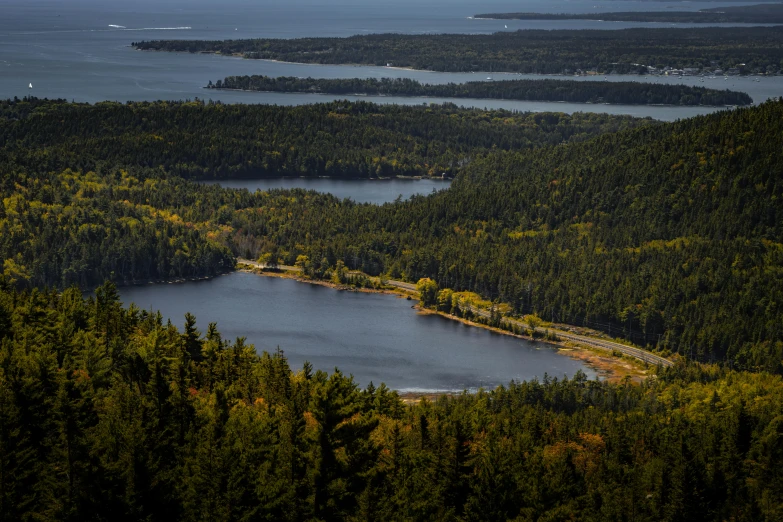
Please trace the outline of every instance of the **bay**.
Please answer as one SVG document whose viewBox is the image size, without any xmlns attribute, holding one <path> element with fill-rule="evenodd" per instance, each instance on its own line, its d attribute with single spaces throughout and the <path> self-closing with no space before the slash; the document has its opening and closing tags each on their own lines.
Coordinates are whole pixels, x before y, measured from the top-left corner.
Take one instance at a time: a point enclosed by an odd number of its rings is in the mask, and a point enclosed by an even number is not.
<svg viewBox="0 0 783 522">
<path fill-rule="evenodd" d="M 561 354 L 545 343 L 531 342 L 473 327 L 435 315 L 421 315 L 411 308 L 412 302 L 395 296 L 342 291 L 285 279 L 258 276 L 247 273 L 233 273 L 205 281 L 125 287 L 120 288 L 121 299 L 127 306 L 131 301 L 144 310 L 160 310 L 164 317 L 180 327 L 184 324 L 184 314 L 189 311 L 197 317 L 199 330 L 205 332 L 208 322 L 215 322 L 225 340 L 243 336 L 260 351 L 282 349 L 295 371 L 307 360 L 317 369 L 332 371 L 335 367 L 352 376 L 364 387 L 371 381 L 377 386 L 382 382 L 391 388 L 406 392 L 455 391 L 494 387 L 515 380 L 542 379 L 545 373 L 554 377 L 572 376 L 580 369 L 593 379 L 596 373 L 578 361 Z"/>
<path fill-rule="evenodd" d="M 31 95 L 85 102 L 202 99 L 219 100 L 228 103 L 269 103 L 288 105 L 322 102 L 346 97 L 301 94 L 218 92 L 202 89 L 207 83 L 231 75 L 256 74 L 334 78 L 361 77 L 408 77 L 429 83 L 460 82 L 485 78 L 487 73 L 469 74 L 434 73 L 378 67 L 322 66 L 277 63 L 203 55 L 137 52 L 129 46 L 135 40 L 163 38 L 221 39 L 259 37 L 345 36 L 378 32 L 423 33 L 487 33 L 524 28 L 615 28 L 649 26 L 668 26 L 672 24 L 644 24 L 588 21 L 502 21 L 468 19 L 477 12 L 531 11 L 546 12 L 582 12 L 679 9 L 684 11 L 732 4 L 717 2 L 650 2 L 570 0 L 530 1 L 490 0 L 479 4 L 465 0 L 381 0 L 370 2 L 355 0 L 318 1 L 314 0 L 230 0 L 224 3 L 205 0 L 141 0 L 134 2 L 83 0 L 66 2 L 51 0 L 6 0 L 0 18 L 0 98 Z M 671 120 L 712 112 L 715 108 L 620 106 L 464 99 L 381 97 L 347 97 L 385 103 L 412 104 L 452 101 L 463 106 L 524 111 L 605 112 Z M 763 78 L 761 83 L 740 83 L 757 103 L 783 92 L 783 77 Z M 673 80 L 632 76 L 639 81 L 697 81 L 693 79 Z M 732 88 L 733 79 L 716 87 Z M 508 76 L 494 73 L 495 80 Z M 608 81 L 624 79 L 616 75 Z"/>
</svg>

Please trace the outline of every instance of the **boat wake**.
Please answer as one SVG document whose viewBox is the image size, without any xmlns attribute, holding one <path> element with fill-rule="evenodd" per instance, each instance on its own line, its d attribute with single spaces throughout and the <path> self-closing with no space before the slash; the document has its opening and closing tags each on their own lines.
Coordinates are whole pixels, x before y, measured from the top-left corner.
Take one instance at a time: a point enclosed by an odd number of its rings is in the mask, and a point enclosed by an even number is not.
<svg viewBox="0 0 783 522">
<path fill-rule="evenodd" d="M 189 26 L 177 27 L 157 27 L 135 28 L 120 28 L 123 26 L 115 26 L 109 25 L 110 28 L 96 29 L 80 29 L 58 30 L 36 31 L 27 31 L 11 33 L 0 33 L 0 37 L 4 37 L 20 35 L 36 35 L 70 33 L 81 33 L 108 32 L 131 31 L 144 31 L 167 30 L 190 30 L 193 28 Z"/>
<path fill-rule="evenodd" d="M 126 27 L 125 26 L 110 24 L 107 26 L 112 28 L 119 29 L 126 29 Z"/>
<path fill-rule="evenodd" d="M 190 30 L 193 28 L 189 26 L 184 26 L 180 27 L 158 27 L 136 28 L 125 28 L 121 30 L 128 31 L 140 31 L 163 30 Z"/>
</svg>

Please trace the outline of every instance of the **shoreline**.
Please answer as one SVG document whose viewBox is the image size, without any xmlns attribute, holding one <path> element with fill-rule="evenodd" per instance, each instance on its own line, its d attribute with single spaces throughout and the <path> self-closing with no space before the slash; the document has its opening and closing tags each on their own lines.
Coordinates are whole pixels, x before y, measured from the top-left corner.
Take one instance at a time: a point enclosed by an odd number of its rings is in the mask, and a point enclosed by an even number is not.
<svg viewBox="0 0 783 522">
<path fill-rule="evenodd" d="M 423 175 L 409 176 L 401 175 L 397 176 L 356 177 L 311 176 L 286 176 L 253 178 L 232 178 L 220 179 L 216 178 L 194 179 L 188 180 L 196 183 L 219 184 L 226 181 L 248 181 L 301 180 L 323 180 L 346 181 L 389 181 L 393 180 L 414 181 L 420 181 L 424 180 L 433 181 L 451 182 L 455 178 L 443 178 L 439 176 L 427 176 Z"/>
<path fill-rule="evenodd" d="M 305 278 L 295 272 L 282 270 L 272 272 L 250 267 L 237 269 L 238 272 L 250 273 L 264 277 L 277 277 L 330 288 L 340 291 L 347 291 L 391 295 L 417 302 L 411 307 L 417 314 L 428 315 L 438 315 L 446 319 L 456 321 L 468 326 L 482 328 L 497 334 L 510 336 L 530 342 L 539 342 L 544 343 L 557 350 L 560 354 L 582 362 L 586 366 L 593 370 L 599 378 L 615 383 L 629 379 L 634 383 L 639 384 L 649 377 L 649 370 L 640 361 L 623 356 L 617 356 L 603 350 L 561 340 L 555 341 L 517 334 L 512 332 L 434 310 L 420 307 L 418 297 L 414 297 L 414 292 L 398 288 L 391 289 L 361 288 L 330 282 Z M 424 392 L 404 392 L 399 394 L 405 402 L 417 402 L 423 398 L 455 395 L 453 391 L 445 392 L 422 391 Z"/>
<path fill-rule="evenodd" d="M 153 279 L 131 280 L 115 281 L 115 284 L 119 287 L 124 287 L 167 284 L 178 284 L 187 282 L 204 281 L 213 279 L 213 278 L 232 273 L 232 271 L 225 271 L 213 275 L 199 276 L 179 277 L 173 278 Z"/>
</svg>

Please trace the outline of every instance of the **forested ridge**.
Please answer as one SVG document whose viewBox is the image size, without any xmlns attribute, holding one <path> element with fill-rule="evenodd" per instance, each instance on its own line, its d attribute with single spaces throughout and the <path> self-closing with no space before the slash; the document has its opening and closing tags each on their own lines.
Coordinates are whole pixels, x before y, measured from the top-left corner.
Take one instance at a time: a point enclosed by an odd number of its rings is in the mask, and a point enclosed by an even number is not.
<svg viewBox="0 0 783 522">
<path fill-rule="evenodd" d="M 516 149 L 586 139 L 594 134 L 655 122 L 607 115 L 524 114 L 459 109 L 455 107 L 399 107 L 343 102 L 304 107 L 230 106 L 198 102 L 79 105 L 56 101 L 27 99 L 0 102 L 0 202 L 0 256 L 3 272 L 17 284 L 26 286 L 91 287 L 108 279 L 125 282 L 211 276 L 234 268 L 234 253 L 245 253 L 233 243 L 232 221 L 235 210 L 266 205 L 260 197 L 189 183 L 183 178 L 263 177 L 284 175 L 362 177 L 456 174 L 475 157 L 499 148 Z M 336 204 L 334 197 L 301 192 L 299 201 L 327 208 Z"/>
<path fill-rule="evenodd" d="M 535 312 L 548 320 L 593 326 L 647 346 L 707 360 L 719 360 L 741 367 L 782 372 L 783 348 L 779 302 L 783 299 L 781 227 L 781 170 L 783 159 L 778 141 L 783 125 L 783 102 L 768 102 L 757 108 L 732 111 L 669 124 L 605 135 L 587 142 L 522 153 L 495 153 L 472 163 L 444 193 L 383 207 L 344 205 L 322 214 L 297 201 L 279 210 L 282 198 L 271 196 L 263 208 L 238 212 L 234 217 L 235 242 L 249 257 L 264 252 L 291 264 L 302 254 L 316 268 L 342 260 L 349 268 L 414 281 L 429 276 L 442 288 L 472 291 L 508 304 L 518 313 Z M 296 218 L 279 220 L 286 211 Z"/>
<path fill-rule="evenodd" d="M 35 520 L 510 520 L 775 521 L 783 517 L 783 383 L 781 377 L 681 364 L 637 385 L 588 381 L 581 373 L 568 380 L 549 377 L 407 407 L 385 386 L 359 388 L 349 376 L 314 371 L 309 365 L 292 372 L 282 352 L 258 354 L 243 338 L 223 340 L 215 323 L 200 331 L 195 318 L 187 314 L 181 331 L 156 313 L 122 307 L 115 288 L 107 283 L 86 301 L 75 287 L 62 292 L 12 290 L 0 275 L 0 521 Z"/>
<path fill-rule="evenodd" d="M 725 6 L 703 9 L 696 11 L 646 11 L 583 13 L 536 13 L 528 12 L 506 13 L 490 13 L 473 15 L 475 19 L 561 20 L 591 20 L 668 23 L 753 23 L 764 24 L 783 23 L 783 4 L 777 3 L 766 4 L 731 6 Z"/>
<path fill-rule="evenodd" d="M 209 82 L 208 88 L 249 90 L 250 91 L 322 93 L 344 95 L 356 94 L 394 96 L 431 96 L 455 98 L 478 98 L 620 104 L 716 105 L 749 105 L 753 100 L 745 93 L 682 85 L 665 85 L 631 82 L 572 81 L 560 80 L 510 80 L 439 84 L 424 84 L 409 78 L 325 79 L 286 77 L 254 76 L 231 76 L 213 83 Z"/>
<path fill-rule="evenodd" d="M 605 73 L 647 73 L 647 66 L 683 68 L 740 68 L 740 72 L 775 72 L 783 68 L 783 27 L 764 27 L 742 28 L 732 27 L 708 28 L 638 28 L 619 30 L 528 30 L 498 32 L 490 35 L 440 34 L 415 35 L 389 34 L 360 35 L 343 38 L 255 39 L 215 41 L 199 40 L 164 40 L 133 42 L 135 48 L 145 50 L 218 53 L 256 59 L 269 59 L 300 63 L 386 65 L 447 72 L 482 71 L 554 74 L 573 73 L 578 70 Z"/>
<path fill-rule="evenodd" d="M 185 178 L 206 179 L 233 177 L 329 176 L 351 178 L 455 175 L 476 156 L 495 150 L 516 150 L 587 139 L 597 134 L 657 123 L 652 120 L 602 114 L 522 113 L 500 110 L 463 109 L 451 104 L 412 107 L 343 101 L 290 107 L 262 105 L 229 105 L 199 102 L 143 102 L 127 104 L 108 102 L 91 105 L 28 99 L 0 102 L 0 141 L 17 162 L 29 161 L 48 170 L 67 168 L 93 169 L 100 161 L 118 165 L 163 168 L 168 172 Z"/>
<path fill-rule="evenodd" d="M 7 141 L 3 199 L 0 234 L 4 272 L 20 286 L 85 284 L 107 276 L 119 280 L 144 278 L 148 267 L 160 267 L 154 276 L 204 275 L 221 270 L 234 255 L 253 258 L 263 255 L 286 264 L 303 263 L 324 274 L 341 262 L 348 268 L 410 281 L 429 276 L 442 288 L 469 291 L 509 304 L 513 313 L 536 313 L 547 320 L 595 327 L 651 348 L 748 369 L 782 372 L 781 265 L 783 261 L 779 135 L 783 134 L 783 102 L 772 101 L 750 109 L 740 109 L 668 124 L 645 125 L 579 142 L 524 150 L 486 150 L 465 164 L 448 191 L 379 207 L 340 201 L 331 196 L 302 191 L 246 192 L 194 185 L 180 178 L 177 168 L 192 150 L 209 150 L 151 138 L 173 122 L 199 121 L 203 129 L 214 128 L 198 114 L 253 113 L 254 107 L 231 106 L 148 104 L 48 108 L 3 126 Z M 119 121 L 144 121 L 142 141 L 166 144 L 171 163 L 155 167 L 150 153 L 119 154 L 110 131 Z M 344 121 L 385 110 L 369 104 L 342 104 Z M 106 148 L 85 145 L 84 134 L 108 137 Z M 101 255 L 102 251 L 122 245 L 130 254 L 119 257 Z M 517 115 L 535 121 L 560 121 L 560 115 Z M 489 129 L 518 127 L 500 119 L 486 123 Z M 121 117 L 101 122 L 106 107 Z M 459 120 L 460 110 L 446 108 L 448 119 Z M 169 236 L 164 238 L 156 222 L 167 223 Z M 90 212 L 74 213 L 72 205 L 87 205 Z M 150 118 L 158 106 L 168 118 Z M 83 153 L 84 163 L 67 170 Z M 108 159 L 98 159 L 102 150 L 111 151 Z"/>
</svg>

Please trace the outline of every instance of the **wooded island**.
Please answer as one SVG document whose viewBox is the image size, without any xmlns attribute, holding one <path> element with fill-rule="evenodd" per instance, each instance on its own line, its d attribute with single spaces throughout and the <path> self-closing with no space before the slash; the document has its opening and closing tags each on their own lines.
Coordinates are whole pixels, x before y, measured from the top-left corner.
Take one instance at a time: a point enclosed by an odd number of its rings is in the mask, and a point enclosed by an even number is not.
<svg viewBox="0 0 783 522">
<path fill-rule="evenodd" d="M 356 94 L 382 96 L 427 96 L 451 98 L 477 98 L 519 100 L 642 105 L 743 105 L 752 104 L 752 99 L 745 93 L 682 85 L 668 85 L 631 82 L 545 80 L 509 80 L 438 84 L 424 84 L 408 78 L 324 79 L 287 77 L 253 76 L 231 76 L 210 84 L 206 88 L 270 92 L 288 92 L 348 95 Z"/>
</svg>

